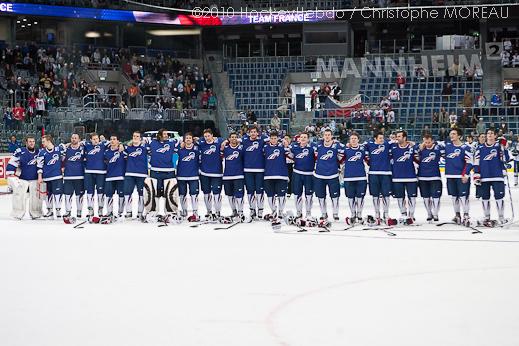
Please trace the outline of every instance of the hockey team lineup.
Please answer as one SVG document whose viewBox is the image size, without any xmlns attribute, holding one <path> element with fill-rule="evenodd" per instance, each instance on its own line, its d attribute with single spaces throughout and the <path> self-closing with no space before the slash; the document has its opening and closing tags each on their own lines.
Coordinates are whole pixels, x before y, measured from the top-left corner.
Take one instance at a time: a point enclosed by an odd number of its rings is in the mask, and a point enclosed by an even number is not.
<svg viewBox="0 0 519 346">
<path fill-rule="evenodd" d="M 11 216 L 16 219 L 61 219 L 77 228 L 88 222 L 106 224 L 135 220 L 162 225 L 186 223 L 192 228 L 210 224 L 222 224 L 214 229 L 229 229 L 243 223 L 267 221 L 274 231 L 281 232 L 287 227 L 298 232 L 316 231 L 325 232 L 352 230 L 380 230 L 391 236 L 397 235 L 390 230 L 412 229 L 426 223 L 440 227 L 447 224 L 479 233 L 481 228 L 506 228 L 514 224 L 515 214 L 507 169 L 514 165 L 514 186 L 518 185 L 519 155 L 517 145 L 512 146 L 490 129 L 480 135 L 475 143 L 465 142 L 461 129 L 451 128 L 448 142 L 438 142 L 427 133 L 419 144 L 409 141 L 405 130 L 398 130 L 386 138 L 383 133 L 375 133 L 373 138 L 362 138 L 354 132 L 347 143 L 340 143 L 327 128 L 319 142 L 312 141 L 308 133 L 301 132 L 291 140 L 282 137 L 275 131 L 263 134 L 257 127 L 250 127 L 244 136 L 231 132 L 227 138 L 216 137 L 210 129 L 205 129 L 200 139 L 187 132 L 180 138 L 170 138 L 166 129 L 158 130 L 156 138 L 143 138 L 140 132 L 134 132 L 130 141 L 124 143 L 115 134 L 103 142 L 95 132 L 84 139 L 73 133 L 68 143 L 55 143 L 51 135 L 42 136 L 42 149 L 36 148 L 36 138 L 30 136 L 25 139 L 25 146 L 16 150 L 7 167 L 8 183 L 13 192 Z M 415 209 L 421 199 L 427 212 L 426 220 L 416 220 Z M 226 195 L 231 215 L 222 214 L 222 193 Z M 390 215 L 390 199 L 396 200 L 400 215 Z M 293 195 L 296 210 L 286 210 L 287 198 Z M 203 194 L 205 214 L 201 216 L 198 195 Z M 318 202 L 320 215 L 312 215 L 314 200 Z M 340 203 L 341 183 L 347 206 Z M 492 199 L 498 214 L 491 217 Z M 372 201 L 364 206 L 368 194 Z M 341 220 L 342 212 L 348 215 Z M 444 169 L 442 181 L 441 165 Z M 446 200 L 445 191 L 451 201 Z"/>
</svg>

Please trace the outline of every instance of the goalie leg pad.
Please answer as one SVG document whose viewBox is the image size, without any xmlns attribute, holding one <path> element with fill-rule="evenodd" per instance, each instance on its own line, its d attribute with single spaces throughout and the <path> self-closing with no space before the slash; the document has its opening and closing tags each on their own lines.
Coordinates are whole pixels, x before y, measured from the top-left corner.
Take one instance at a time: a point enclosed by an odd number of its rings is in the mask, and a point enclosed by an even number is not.
<svg viewBox="0 0 519 346">
<path fill-rule="evenodd" d="M 157 209 L 156 199 L 157 195 L 157 180 L 153 178 L 146 178 L 144 181 L 143 198 L 144 196 L 144 209 L 146 213 L 155 212 Z"/>
<path fill-rule="evenodd" d="M 27 192 L 29 187 L 29 182 L 25 180 L 20 179 L 16 177 L 12 177 L 8 178 L 9 185 L 13 191 L 12 198 L 12 207 L 11 216 L 17 219 L 22 219 L 25 213 L 26 207 Z"/>
<path fill-rule="evenodd" d="M 177 213 L 178 211 L 179 199 L 179 195 L 177 181 L 175 178 L 171 178 L 164 181 L 164 188 L 166 200 L 165 208 L 167 213 Z"/>
<path fill-rule="evenodd" d="M 40 184 L 36 181 L 29 181 L 29 212 L 32 218 L 38 218 L 42 217 L 43 213 L 43 203 L 46 198 L 46 184 L 42 183 Z"/>
</svg>

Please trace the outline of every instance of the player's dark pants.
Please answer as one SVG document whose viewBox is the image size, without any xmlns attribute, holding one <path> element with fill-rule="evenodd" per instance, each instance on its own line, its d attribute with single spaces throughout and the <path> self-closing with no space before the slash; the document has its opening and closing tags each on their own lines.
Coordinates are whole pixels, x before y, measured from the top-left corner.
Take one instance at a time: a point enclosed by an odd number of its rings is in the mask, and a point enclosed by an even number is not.
<svg viewBox="0 0 519 346">
<path fill-rule="evenodd" d="M 292 189 L 292 185 L 293 184 L 289 183 L 293 181 L 293 175 L 294 175 L 293 171 L 294 163 L 287 163 L 288 172 L 289 182 L 287 189 L 287 194 L 290 195 L 293 193 Z"/>
<path fill-rule="evenodd" d="M 223 180 L 223 183 L 225 191 L 225 195 L 228 196 L 232 196 L 238 198 L 243 198 L 244 194 L 244 179 L 232 179 L 230 180 Z"/>
<path fill-rule="evenodd" d="M 144 184 L 145 177 L 125 176 L 124 181 L 124 195 L 127 196 L 131 196 L 135 188 L 137 188 L 137 191 L 139 196 L 143 196 L 143 192 Z"/>
<path fill-rule="evenodd" d="M 114 194 L 116 190 L 119 197 L 123 197 L 125 192 L 124 185 L 124 180 L 111 180 L 105 182 L 105 193 L 106 197 L 111 198 Z"/>
<path fill-rule="evenodd" d="M 262 172 L 244 172 L 246 190 L 248 195 L 255 193 L 259 195 L 264 193 L 264 173 Z"/>
<path fill-rule="evenodd" d="M 155 197 L 163 197 L 164 195 L 164 181 L 168 179 L 175 178 L 175 174 L 173 171 L 169 172 L 150 171 L 150 177 L 157 180 L 157 196 Z"/>
<path fill-rule="evenodd" d="M 417 195 L 417 182 L 393 182 L 393 197 L 396 198 L 405 198 L 405 197 L 407 193 L 407 197 L 416 197 Z"/>
<path fill-rule="evenodd" d="M 419 180 L 418 184 L 420 189 L 420 194 L 422 198 L 440 198 L 442 194 L 442 181 L 440 180 Z"/>
<path fill-rule="evenodd" d="M 70 195 L 70 196 L 74 194 L 77 196 L 82 196 L 84 193 L 84 183 L 83 179 L 64 179 L 63 188 L 63 193 L 66 195 Z"/>
<path fill-rule="evenodd" d="M 84 186 L 87 193 L 88 194 L 93 195 L 96 190 L 98 194 L 99 195 L 104 194 L 105 176 L 105 174 L 93 173 L 85 173 L 84 180 Z"/>
<path fill-rule="evenodd" d="M 188 192 L 188 188 L 189 190 L 189 195 L 198 195 L 199 193 L 199 181 L 198 179 L 194 180 L 181 180 L 177 179 L 177 182 L 178 192 L 180 196 L 186 196 Z"/>
<path fill-rule="evenodd" d="M 306 175 L 294 172 L 292 176 L 292 192 L 297 196 L 301 196 L 304 190 L 305 195 L 312 195 L 314 191 L 314 178 L 312 174 Z"/>
<path fill-rule="evenodd" d="M 365 196 L 367 187 L 367 181 L 365 180 L 360 180 L 358 181 L 344 181 L 345 196 L 346 194 L 347 198 L 362 198 Z"/>
<path fill-rule="evenodd" d="M 492 189 L 495 201 L 496 200 L 500 200 L 501 198 L 502 200 L 505 195 L 505 186 L 503 181 L 489 181 L 485 182 L 481 182 L 481 186 L 480 190 L 481 198 L 484 200 L 489 200 L 491 196 L 491 189 Z"/>
<path fill-rule="evenodd" d="M 314 191 L 317 198 L 326 198 L 326 188 L 328 188 L 328 195 L 332 198 L 340 197 L 340 186 L 338 177 L 329 179 L 325 179 L 319 178 L 314 177 Z"/>
<path fill-rule="evenodd" d="M 264 182 L 264 189 L 267 196 L 268 197 L 275 197 L 273 196 L 281 197 L 285 196 L 287 191 L 288 186 L 288 182 L 287 180 L 279 179 L 266 179 Z"/>
<path fill-rule="evenodd" d="M 514 161 L 514 175 L 518 175 L 519 173 L 519 161 L 515 160 L 517 161 Z"/>
<path fill-rule="evenodd" d="M 390 197 L 392 190 L 392 184 L 391 175 L 368 174 L 368 178 L 370 195 L 374 197 L 380 197 L 378 196 L 386 197 Z"/>
<path fill-rule="evenodd" d="M 463 183 L 461 178 L 447 178 L 447 189 L 449 196 L 458 197 L 465 197 L 470 195 L 470 180 L 465 183 Z"/>
<path fill-rule="evenodd" d="M 63 182 L 62 177 L 58 179 L 49 181 L 46 181 L 47 196 L 58 196 L 62 195 L 63 191 Z"/>
<path fill-rule="evenodd" d="M 200 175 L 200 183 L 202 192 L 207 195 L 208 194 L 213 193 L 213 195 L 218 195 L 221 193 L 222 187 L 222 177 L 209 177 L 204 175 Z"/>
</svg>

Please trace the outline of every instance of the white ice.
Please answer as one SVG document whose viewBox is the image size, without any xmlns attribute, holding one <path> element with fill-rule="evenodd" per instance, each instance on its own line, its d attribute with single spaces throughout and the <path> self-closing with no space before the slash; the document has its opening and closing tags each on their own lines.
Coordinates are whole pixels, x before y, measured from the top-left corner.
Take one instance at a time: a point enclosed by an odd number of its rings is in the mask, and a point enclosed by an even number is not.
<svg viewBox="0 0 519 346">
<path fill-rule="evenodd" d="M 124 221 L 109 225 L 87 225 L 83 230 L 76 230 L 60 221 L 16 221 L 9 218 L 10 196 L 0 196 L 0 346 L 116 346 L 202 345 L 243 346 L 295 345 L 303 346 L 355 345 L 442 346 L 518 346 L 519 339 L 519 228 L 483 229 L 483 234 L 474 234 L 456 226 L 438 227 L 426 224 L 409 230 L 395 230 L 396 238 L 379 231 L 277 234 L 266 223 L 242 224 L 230 230 L 213 230 L 214 224 L 191 229 L 187 223 L 160 228 L 155 224 L 142 224 L 137 221 Z M 449 198 L 443 197 L 441 219 L 446 222 L 452 217 L 453 209 Z M 425 213 L 422 202 L 418 197 L 417 222 L 424 222 Z M 472 199 L 472 215 L 479 218 L 482 213 L 481 204 Z M 346 200 L 341 197 L 341 218 L 349 214 Z M 513 187 L 516 212 L 519 207 L 519 190 Z M 366 198 L 365 215 L 371 208 L 371 199 Z M 397 216 L 397 205 L 392 201 L 391 214 Z M 286 206 L 293 210 L 293 198 Z M 507 196 L 507 213 L 510 217 L 510 207 Z M 318 206 L 315 202 L 314 214 L 318 216 Z"/>
</svg>

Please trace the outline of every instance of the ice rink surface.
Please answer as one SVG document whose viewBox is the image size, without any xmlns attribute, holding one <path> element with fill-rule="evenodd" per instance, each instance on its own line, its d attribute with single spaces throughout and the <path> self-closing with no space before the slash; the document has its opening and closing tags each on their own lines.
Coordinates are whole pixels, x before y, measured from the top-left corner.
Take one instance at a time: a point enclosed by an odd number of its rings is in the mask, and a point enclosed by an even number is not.
<svg viewBox="0 0 519 346">
<path fill-rule="evenodd" d="M 217 346 L 267 346 L 271 345 L 324 346 L 336 345 L 367 346 L 391 345 L 406 346 L 490 346 L 517 346 L 519 337 L 519 228 L 515 226 L 508 229 L 483 229 L 481 235 L 457 226 L 437 227 L 433 225 L 393 230 L 397 237 L 390 237 L 380 230 L 322 233 L 274 233 L 268 223 L 241 224 L 230 230 L 214 230 L 214 224 L 191 229 L 187 223 L 160 228 L 155 224 L 142 224 L 137 221 L 124 221 L 109 225 L 89 225 L 79 230 L 60 221 L 14 221 L 9 218 L 10 196 L 0 196 L 0 346 L 116 346 L 200 345 Z M 448 221 L 453 215 L 452 203 L 445 195 L 442 201 L 441 221 Z M 418 197 L 417 222 L 425 222 L 423 203 Z M 472 216 L 482 216 L 481 203 L 472 200 Z M 347 201 L 341 196 L 341 218 L 348 215 Z M 519 189 L 513 188 L 516 213 L 519 208 Z M 371 198 L 367 197 L 364 215 L 372 208 Z M 398 216 L 396 203 L 392 200 L 391 215 Z M 510 203 L 506 196 L 507 215 L 510 215 Z M 294 209 L 292 198 L 287 204 L 287 209 Z M 318 216 L 318 205 L 314 202 L 314 215 Z M 283 230 L 295 230 L 289 226 L 284 226 Z M 344 228 L 342 223 L 332 227 Z"/>
</svg>

